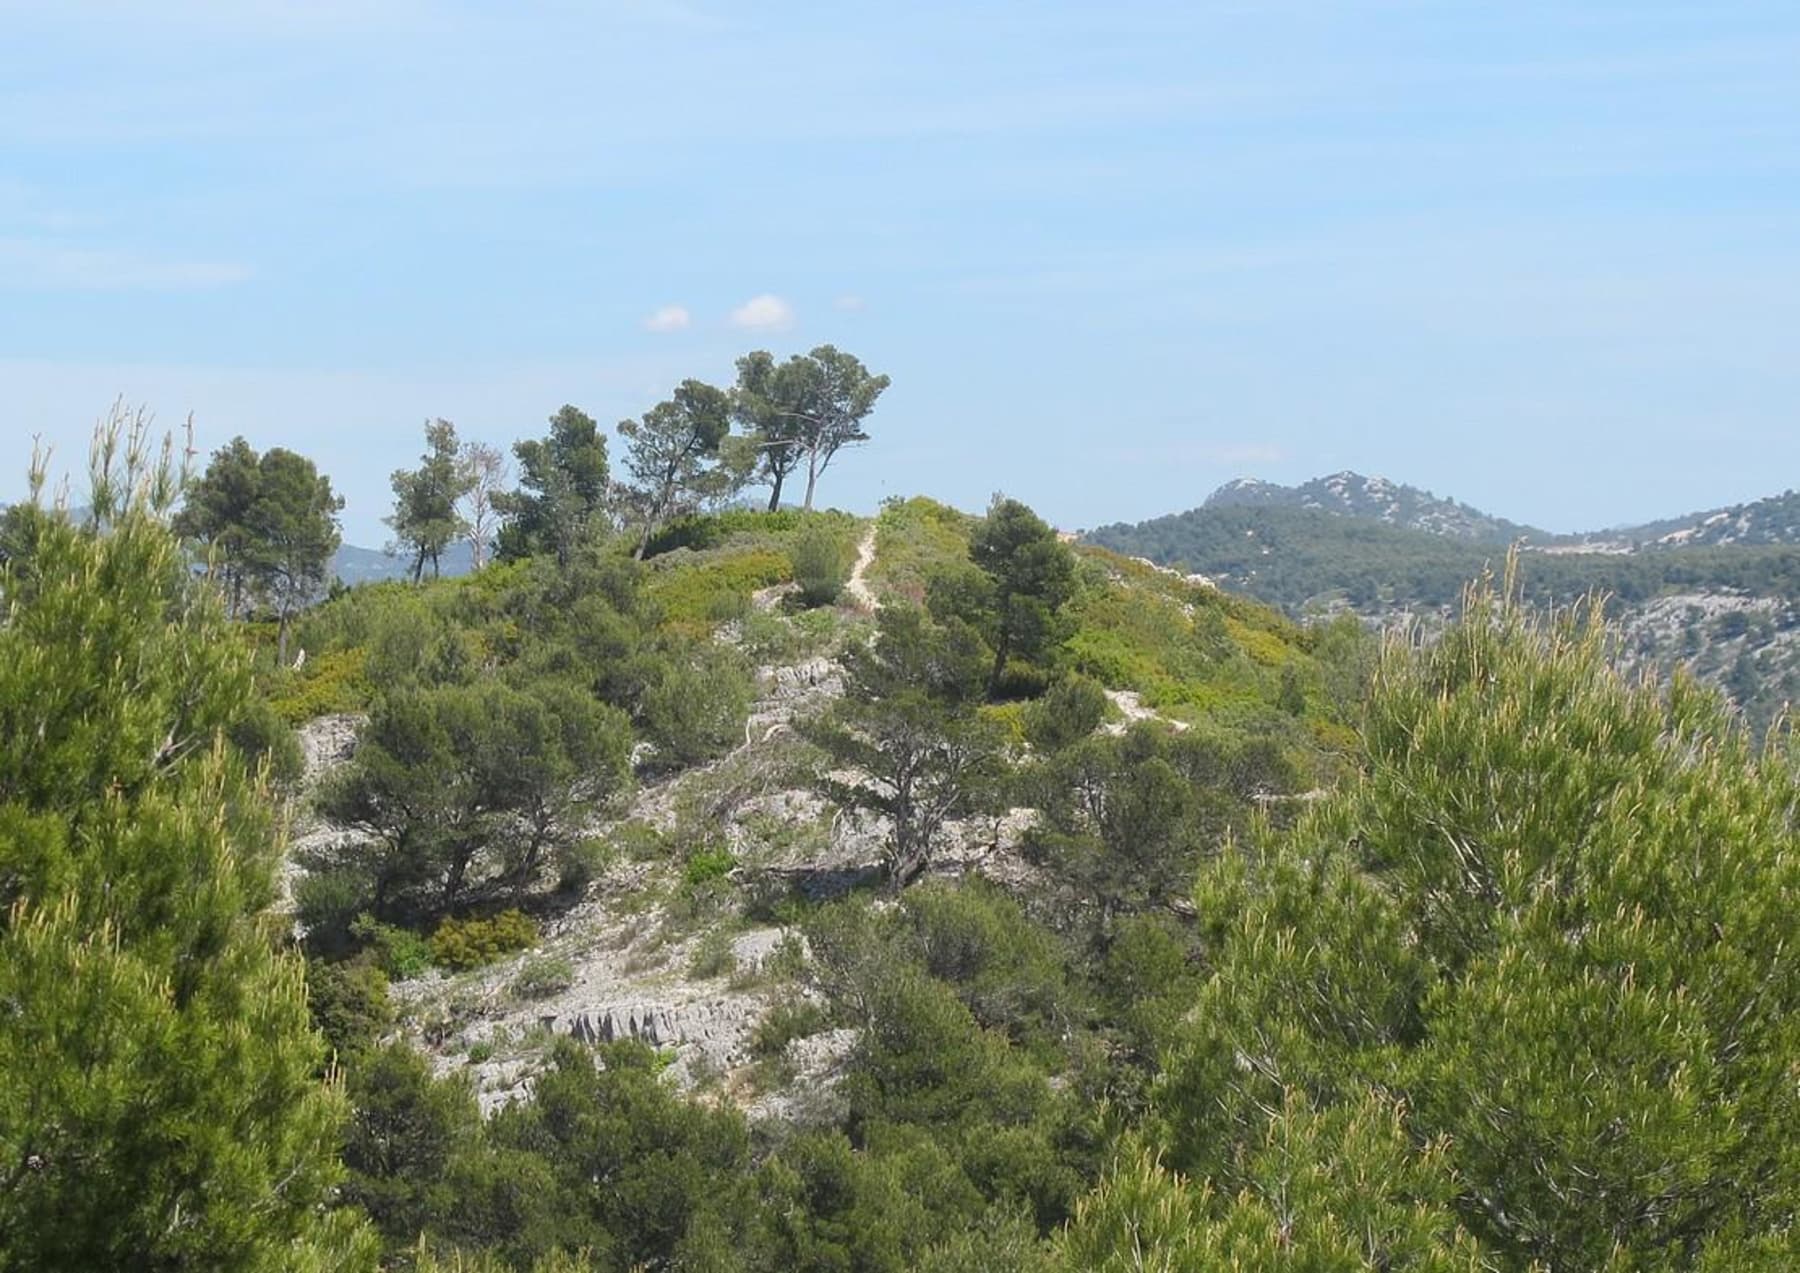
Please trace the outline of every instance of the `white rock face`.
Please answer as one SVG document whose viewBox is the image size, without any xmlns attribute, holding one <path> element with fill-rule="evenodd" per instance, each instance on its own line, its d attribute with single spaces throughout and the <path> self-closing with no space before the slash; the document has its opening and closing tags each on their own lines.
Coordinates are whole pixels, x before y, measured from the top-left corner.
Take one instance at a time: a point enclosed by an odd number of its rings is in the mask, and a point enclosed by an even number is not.
<svg viewBox="0 0 1800 1273">
<path fill-rule="evenodd" d="M 794 1072 L 794 1080 L 778 1091 L 764 1093 L 745 1107 L 746 1117 L 753 1123 L 779 1122 L 799 1126 L 817 1126 L 840 1122 L 847 1112 L 840 1091 L 846 1068 L 859 1036 L 858 1030 L 841 1028 L 790 1041 L 784 1057 Z"/>
<path fill-rule="evenodd" d="M 364 716 L 345 714 L 319 717 L 300 726 L 296 731 L 304 762 L 303 785 L 310 788 L 329 772 L 346 761 L 354 751 L 358 732 L 366 720 Z"/>
</svg>

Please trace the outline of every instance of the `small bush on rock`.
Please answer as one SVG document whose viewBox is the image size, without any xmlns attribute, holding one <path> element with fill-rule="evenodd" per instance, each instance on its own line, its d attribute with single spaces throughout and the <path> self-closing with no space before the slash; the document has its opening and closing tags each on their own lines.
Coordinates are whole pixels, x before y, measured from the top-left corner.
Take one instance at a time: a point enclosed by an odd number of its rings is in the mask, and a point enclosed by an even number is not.
<svg viewBox="0 0 1800 1273">
<path fill-rule="evenodd" d="M 536 942 L 538 934 L 536 923 L 516 909 L 508 909 L 488 919 L 445 919 L 431 938 L 430 947 L 433 963 L 457 971 L 483 966 L 515 951 L 527 948 Z"/>
<path fill-rule="evenodd" d="M 801 603 L 810 608 L 832 604 L 837 600 L 846 580 L 847 570 L 839 537 L 823 526 L 813 526 L 800 534 L 790 554 L 793 576 L 799 586 Z"/>
</svg>

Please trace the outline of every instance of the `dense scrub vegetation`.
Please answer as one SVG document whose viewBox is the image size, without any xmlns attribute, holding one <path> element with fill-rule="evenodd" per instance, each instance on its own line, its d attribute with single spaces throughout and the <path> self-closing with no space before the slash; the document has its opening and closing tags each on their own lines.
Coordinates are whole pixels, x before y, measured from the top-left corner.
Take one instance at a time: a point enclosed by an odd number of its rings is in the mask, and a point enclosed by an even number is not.
<svg viewBox="0 0 1800 1273">
<path fill-rule="evenodd" d="M 1374 652 L 1354 620 L 1302 630 L 1275 611 L 1093 548 L 1072 549 L 1016 500 L 975 518 L 920 499 L 890 503 L 874 522 L 877 616 L 831 596 L 864 528 L 843 514 L 745 511 L 622 519 L 590 499 L 597 435 L 566 414 L 538 449 L 496 563 L 466 578 L 350 589 L 293 620 L 297 669 L 256 624 L 228 625 L 214 584 L 188 570 L 166 525 L 168 479 L 106 486 L 88 525 L 33 506 L 7 514 L 0 666 L 10 720 L 0 770 L 0 883 L 7 891 L 0 1101 L 0 1267 L 929 1270 L 1791 1268 L 1796 1234 L 1800 977 L 1787 949 L 1800 769 L 1782 736 L 1759 754 L 1716 699 L 1684 681 L 1665 693 L 1620 678 L 1594 615 L 1539 621 L 1512 596 L 1476 591 L 1436 645 Z M 765 1004 L 742 1072 L 670 1082 L 678 1058 L 636 1039 L 598 1045 L 537 1027 L 531 1085 L 491 1112 L 407 987 L 493 985 L 535 1011 L 580 974 L 548 936 L 606 877 L 608 905 L 650 907 L 689 935 L 687 978 L 752 978 Z M 826 891 L 792 887 L 735 855 L 712 795 L 744 767 L 763 788 L 811 785 L 827 814 L 878 814 L 879 869 Z M 356 713 L 358 745 L 307 798 L 339 828 L 297 865 L 298 937 L 262 920 L 275 895 L 277 778 L 295 767 L 285 723 L 325 711 Z M 789 730 L 747 731 L 755 667 L 826 656 L 841 684 Z M 753 1123 L 742 1105 L 793 1080 L 802 1045 L 839 1039 L 843 1060 L 823 1104 Z M 788 935 L 753 975 L 734 967 L 731 926 L 753 911 Z M 807 371 L 747 370 L 767 395 L 803 393 Z M 1011 819 L 1016 838 L 971 850 L 969 828 Z M 631 817 L 645 788 L 665 799 L 657 821 Z"/>
<path fill-rule="evenodd" d="M 1097 545 L 1219 579 L 1268 602 L 1296 611 L 1311 602 L 1340 597 L 1359 610 L 1385 604 L 1417 608 L 1454 607 L 1467 580 L 1501 564 L 1505 549 L 1308 509 L 1226 507 L 1199 509 L 1138 524 L 1100 527 L 1089 536 Z M 1639 553 L 1575 552 L 1525 553 L 1519 579 L 1523 597 L 1535 603 L 1565 605 L 1600 592 L 1624 602 L 1640 602 L 1666 592 L 1716 588 L 1738 589 L 1758 595 L 1800 598 L 1800 549 L 1775 545 L 1681 548 Z"/>
</svg>

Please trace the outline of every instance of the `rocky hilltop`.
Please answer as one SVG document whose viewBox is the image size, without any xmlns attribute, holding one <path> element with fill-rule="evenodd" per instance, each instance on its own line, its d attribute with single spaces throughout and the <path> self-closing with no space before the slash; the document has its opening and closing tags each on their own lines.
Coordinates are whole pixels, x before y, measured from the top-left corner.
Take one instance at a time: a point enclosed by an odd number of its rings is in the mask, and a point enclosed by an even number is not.
<svg viewBox="0 0 1800 1273">
<path fill-rule="evenodd" d="M 1547 533 L 1485 513 L 1469 505 L 1381 477 L 1343 471 L 1290 487 L 1253 478 L 1239 478 L 1218 488 L 1202 503 L 1205 510 L 1240 507 L 1311 509 L 1474 542 L 1505 544 L 1522 539 L 1547 540 Z"/>
</svg>

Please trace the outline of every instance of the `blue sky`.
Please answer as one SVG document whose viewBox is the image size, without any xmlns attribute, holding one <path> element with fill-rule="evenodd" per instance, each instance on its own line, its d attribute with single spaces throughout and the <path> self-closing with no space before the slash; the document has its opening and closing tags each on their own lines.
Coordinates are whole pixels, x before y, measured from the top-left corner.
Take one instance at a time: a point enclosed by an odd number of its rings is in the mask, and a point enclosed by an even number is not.
<svg viewBox="0 0 1800 1273">
<path fill-rule="evenodd" d="M 79 457 L 92 421 L 119 394 L 175 424 L 191 410 L 203 449 L 236 435 L 312 454 L 348 498 L 346 537 L 378 545 L 390 470 L 415 458 L 428 415 L 498 444 L 535 433 L 565 400 L 610 423 L 645 409 L 687 375 L 725 381 L 739 352 L 839 343 L 895 381 L 870 424 L 877 441 L 827 475 L 826 500 L 865 511 L 887 494 L 924 492 L 973 508 L 1002 488 L 1070 528 L 1181 510 L 1240 473 L 1287 481 L 1348 467 L 1410 481 L 1552 529 L 1584 528 L 1732 502 L 1800 484 L 1800 5 L 1781 2 L 1280 0 L 907 4 L 387 0 L 0 1 L 0 441 L 0 499 L 18 494 L 32 433 Z"/>
</svg>

